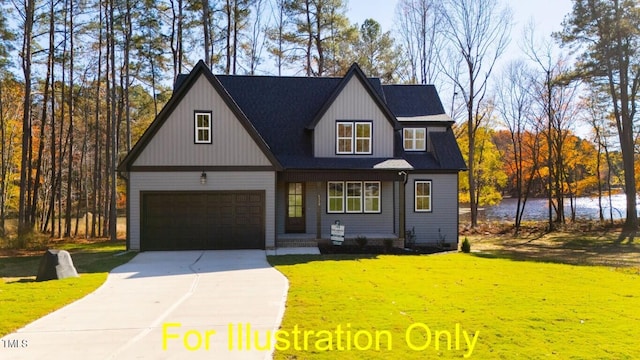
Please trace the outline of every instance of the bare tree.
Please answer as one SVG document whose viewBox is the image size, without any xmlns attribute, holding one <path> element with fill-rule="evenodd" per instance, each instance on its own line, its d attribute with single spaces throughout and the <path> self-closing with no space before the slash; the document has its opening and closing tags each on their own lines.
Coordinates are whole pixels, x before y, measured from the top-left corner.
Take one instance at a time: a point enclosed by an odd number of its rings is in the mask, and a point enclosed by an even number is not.
<svg viewBox="0 0 640 360">
<path fill-rule="evenodd" d="M 396 12 L 397 32 L 407 60 L 406 81 L 410 83 L 434 84 L 439 72 L 437 57 L 438 49 L 442 46 L 443 38 L 440 29 L 443 25 L 443 20 L 440 15 L 442 2 L 433 0 L 400 0 L 396 6 Z"/>
<path fill-rule="evenodd" d="M 531 159 L 535 162 L 525 167 L 527 146 L 533 146 L 533 154 L 537 154 L 538 139 L 526 139 L 527 135 L 537 138 L 538 134 L 530 125 L 532 114 L 532 95 L 529 89 L 531 78 L 531 71 L 523 60 L 515 60 L 509 63 L 502 76 L 502 80 L 498 82 L 497 91 L 498 95 L 497 106 L 503 122 L 506 126 L 510 136 L 511 154 L 512 158 L 507 163 L 512 164 L 515 184 L 516 209 L 514 222 L 515 234 L 519 233 L 520 228 L 526 204 L 537 168 L 536 156 Z"/>
<path fill-rule="evenodd" d="M 476 161 L 474 152 L 475 146 L 476 133 L 482 124 L 486 114 L 481 111 L 487 107 L 482 105 L 488 89 L 488 81 L 497 61 L 504 52 L 508 44 L 512 15 L 508 7 L 500 8 L 499 0 L 448 0 L 443 3 L 441 14 L 443 21 L 442 29 L 445 37 L 450 41 L 453 55 L 463 63 L 462 67 L 466 70 L 458 75 L 457 71 L 450 68 L 444 70 L 446 75 L 454 82 L 456 91 L 460 92 L 466 105 L 467 115 L 467 134 L 469 142 L 468 151 L 468 171 L 471 217 L 471 227 L 477 226 L 478 200 L 476 196 Z M 440 60 L 443 64 L 445 60 L 440 56 Z"/>
</svg>

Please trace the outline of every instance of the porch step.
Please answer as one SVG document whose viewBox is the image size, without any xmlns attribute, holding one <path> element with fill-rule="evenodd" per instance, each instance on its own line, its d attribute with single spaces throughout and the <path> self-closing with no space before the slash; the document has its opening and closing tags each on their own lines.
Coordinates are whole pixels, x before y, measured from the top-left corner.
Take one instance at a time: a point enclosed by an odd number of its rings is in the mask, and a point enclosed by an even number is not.
<svg viewBox="0 0 640 360">
<path fill-rule="evenodd" d="M 277 242 L 277 247 L 280 248 L 285 248 L 306 247 L 317 247 L 318 245 L 317 241 L 314 239 L 278 239 Z"/>
</svg>

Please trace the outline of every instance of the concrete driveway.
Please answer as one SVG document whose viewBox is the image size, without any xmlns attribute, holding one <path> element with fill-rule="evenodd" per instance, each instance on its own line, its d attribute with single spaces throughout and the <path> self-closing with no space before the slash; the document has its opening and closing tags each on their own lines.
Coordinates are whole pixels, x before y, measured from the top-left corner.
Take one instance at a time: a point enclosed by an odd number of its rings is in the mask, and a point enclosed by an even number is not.
<svg viewBox="0 0 640 360">
<path fill-rule="evenodd" d="M 271 359 L 272 349 L 257 350 L 256 347 L 270 348 L 266 343 L 267 334 L 278 328 L 283 314 L 288 287 L 287 279 L 267 263 L 265 251 L 255 250 L 228 251 L 147 252 L 139 254 L 129 263 L 114 269 L 103 286 L 93 293 L 80 300 L 42 318 L 3 338 L 0 343 L 0 359 L 245 359 Z M 251 333 L 251 340 L 247 342 L 246 333 Z"/>
</svg>

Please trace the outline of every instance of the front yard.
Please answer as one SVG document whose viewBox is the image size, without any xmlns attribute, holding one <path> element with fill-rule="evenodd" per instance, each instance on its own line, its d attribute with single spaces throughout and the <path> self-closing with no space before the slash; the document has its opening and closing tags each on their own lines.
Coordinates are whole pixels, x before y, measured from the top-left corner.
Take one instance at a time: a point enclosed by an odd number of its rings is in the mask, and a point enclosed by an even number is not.
<svg viewBox="0 0 640 360">
<path fill-rule="evenodd" d="M 277 343 L 276 359 L 390 359 L 460 358 L 495 359 L 635 359 L 640 358 L 640 274 L 639 268 L 614 268 L 521 261 L 476 254 L 446 254 L 429 256 L 389 256 L 367 257 L 333 255 L 329 256 L 292 256 L 270 257 L 269 261 L 288 277 L 291 284 L 281 331 L 289 337 Z"/>
<path fill-rule="evenodd" d="M 52 248 L 69 251 L 80 277 L 53 281 L 35 282 L 39 264 L 43 251 L 30 251 L 10 256 L 0 253 L 0 320 L 0 337 L 5 335 L 43 316 L 87 295 L 95 290 L 104 283 L 110 270 L 127 262 L 134 257 L 135 253 L 122 254 L 125 249 L 124 241 L 113 243 L 106 241 L 100 242 L 50 244 Z"/>
</svg>

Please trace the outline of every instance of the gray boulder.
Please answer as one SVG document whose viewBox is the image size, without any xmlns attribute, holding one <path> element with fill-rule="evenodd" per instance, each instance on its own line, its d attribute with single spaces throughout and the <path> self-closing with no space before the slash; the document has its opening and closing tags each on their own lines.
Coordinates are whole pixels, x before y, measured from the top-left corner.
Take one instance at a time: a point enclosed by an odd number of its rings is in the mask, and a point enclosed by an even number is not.
<svg viewBox="0 0 640 360">
<path fill-rule="evenodd" d="M 43 281 L 73 277 L 79 277 L 78 273 L 74 266 L 70 253 L 64 250 L 58 250 L 48 249 L 41 259 L 36 280 L 37 281 Z"/>
</svg>

